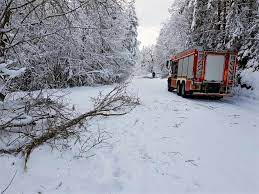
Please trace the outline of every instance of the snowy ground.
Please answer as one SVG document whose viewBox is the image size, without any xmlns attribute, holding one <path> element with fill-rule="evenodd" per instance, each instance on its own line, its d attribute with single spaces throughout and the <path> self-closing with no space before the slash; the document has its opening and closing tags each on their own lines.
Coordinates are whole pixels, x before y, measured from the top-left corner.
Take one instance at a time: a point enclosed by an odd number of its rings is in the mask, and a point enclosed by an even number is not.
<svg viewBox="0 0 259 194">
<path fill-rule="evenodd" d="M 9 182 L 17 169 L 17 174 L 10 188 L 6 193 L 15 194 L 34 194 L 38 193 L 59 194 L 163 194 L 199 193 L 208 194 L 214 193 L 227 194 L 259 194 L 259 102 L 251 99 L 232 98 L 218 101 L 195 99 L 184 99 L 166 91 L 166 80 L 156 79 L 135 79 L 131 85 L 131 91 L 138 93 L 142 104 L 129 114 L 125 116 L 96 121 L 92 127 L 98 127 L 109 132 L 113 136 L 109 141 L 110 145 L 96 150 L 97 156 L 89 158 L 74 159 L 70 151 L 61 154 L 56 151 L 50 152 L 49 148 L 45 147 L 34 152 L 28 164 L 29 168 L 27 172 L 23 171 L 22 159 L 10 157 L 0 157 L 0 190 L 4 188 Z M 90 97 L 96 95 L 99 91 L 110 87 L 87 88 L 76 88 L 72 90 L 72 102 L 83 111 L 88 107 Z"/>
</svg>

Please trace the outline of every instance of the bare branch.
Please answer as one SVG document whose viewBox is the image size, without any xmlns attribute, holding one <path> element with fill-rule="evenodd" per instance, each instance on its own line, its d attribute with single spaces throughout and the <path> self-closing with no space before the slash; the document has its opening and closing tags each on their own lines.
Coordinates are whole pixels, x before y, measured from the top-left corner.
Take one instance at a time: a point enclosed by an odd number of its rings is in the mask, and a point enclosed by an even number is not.
<svg viewBox="0 0 259 194">
<path fill-rule="evenodd" d="M 44 144 L 52 144 L 57 140 L 80 139 L 80 135 L 87 129 L 81 130 L 84 126 L 90 120 L 99 116 L 103 117 L 107 117 L 124 115 L 130 112 L 133 108 L 139 104 L 138 98 L 127 94 L 126 89 L 126 85 L 119 85 L 105 95 L 100 94 L 100 95 L 93 99 L 94 103 L 94 107 L 92 110 L 78 116 L 72 117 L 69 120 L 67 114 L 71 116 L 74 115 L 73 111 L 67 112 L 68 109 L 64 106 L 52 100 L 44 99 L 40 96 L 37 97 L 38 99 L 31 103 L 28 113 L 32 118 L 34 125 L 30 122 L 19 124 L 14 124 L 18 116 L 14 118 L 5 124 L 1 125 L 1 131 L 11 135 L 19 135 L 19 140 L 18 144 L 13 141 L 8 147 L 12 148 L 0 149 L 0 154 L 11 154 L 16 155 L 20 153 L 24 156 L 25 162 L 24 168 L 27 169 L 27 163 L 31 154 L 35 149 Z M 96 139 L 88 146 L 88 140 L 96 137 L 86 137 L 82 144 L 87 144 L 87 146 L 84 145 L 80 146 L 85 148 L 85 152 L 87 152 L 98 145 L 104 142 L 105 138 L 102 133 L 98 133 Z M 44 120 L 49 124 L 46 126 L 41 126 L 41 131 L 37 130 Z M 32 129 L 27 130 L 28 126 Z M 55 116 L 51 116 L 52 114 L 55 113 Z M 34 116 L 36 112 L 38 116 Z M 69 146 L 66 143 L 65 146 Z M 40 101 L 42 104 L 39 103 L 39 99 Z M 38 112 L 40 110 L 43 112 Z M 45 113 L 49 112 L 49 114 Z"/>
<path fill-rule="evenodd" d="M 8 189 L 11 185 L 13 181 L 14 180 L 17 173 L 17 170 L 16 170 L 12 178 L 9 183 L 3 191 L 1 191 L 1 194 L 4 194 Z"/>
</svg>

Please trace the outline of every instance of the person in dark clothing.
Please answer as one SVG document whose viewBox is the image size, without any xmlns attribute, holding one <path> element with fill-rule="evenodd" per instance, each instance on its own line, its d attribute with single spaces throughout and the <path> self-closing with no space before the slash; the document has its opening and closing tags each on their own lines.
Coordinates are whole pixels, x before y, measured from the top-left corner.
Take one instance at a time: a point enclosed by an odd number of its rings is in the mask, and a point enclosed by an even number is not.
<svg viewBox="0 0 259 194">
<path fill-rule="evenodd" d="M 152 76 L 154 79 L 156 75 L 154 71 L 152 72 Z"/>
</svg>

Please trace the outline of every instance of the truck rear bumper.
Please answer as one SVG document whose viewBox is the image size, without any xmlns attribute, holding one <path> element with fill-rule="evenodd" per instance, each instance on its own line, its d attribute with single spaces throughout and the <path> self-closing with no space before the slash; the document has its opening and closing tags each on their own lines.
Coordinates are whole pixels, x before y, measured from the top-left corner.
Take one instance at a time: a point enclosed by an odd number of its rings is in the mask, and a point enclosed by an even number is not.
<svg viewBox="0 0 259 194">
<path fill-rule="evenodd" d="M 194 87 L 195 86 L 190 92 L 193 96 L 211 96 L 218 97 L 231 96 L 231 90 L 230 86 L 223 85 L 225 84 L 223 83 L 209 82 L 205 82 L 203 83 L 194 83 Z"/>
<path fill-rule="evenodd" d="M 231 96 L 231 94 L 227 94 L 213 93 L 207 93 L 197 92 L 193 92 L 192 95 L 195 96 L 206 96 L 210 97 L 208 96 L 222 97 L 227 96 Z"/>
</svg>

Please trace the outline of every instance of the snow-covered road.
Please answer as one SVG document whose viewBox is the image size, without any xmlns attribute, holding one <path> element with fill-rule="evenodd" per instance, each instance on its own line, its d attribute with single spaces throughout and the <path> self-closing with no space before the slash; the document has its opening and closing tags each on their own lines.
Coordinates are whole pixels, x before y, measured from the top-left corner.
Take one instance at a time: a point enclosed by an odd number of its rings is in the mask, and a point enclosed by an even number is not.
<svg viewBox="0 0 259 194">
<path fill-rule="evenodd" d="M 48 149 L 37 150 L 31 156 L 28 172 L 23 172 L 21 160 L 13 158 L 0 158 L 0 188 L 7 184 L 16 169 L 18 169 L 17 175 L 8 193 L 23 193 L 27 194 L 35 193 L 90 194 L 100 193 L 107 194 L 165 194 L 198 193 L 209 194 L 213 193 L 228 194 L 259 194 L 259 102 L 238 98 L 233 98 L 216 101 L 196 99 L 185 99 L 178 96 L 174 93 L 167 92 L 166 80 L 158 79 L 133 79 L 130 91 L 134 93 L 137 92 L 142 104 L 126 116 L 110 118 L 103 120 L 98 120 L 92 127 L 98 127 L 109 132 L 112 137 L 108 146 L 97 150 L 97 156 L 87 159 L 74 159 L 69 152 L 62 154 L 50 154 Z M 71 94 L 73 103 L 79 105 L 82 110 L 90 97 L 96 95 L 99 89 L 107 89 L 107 86 L 102 88 L 81 88 L 73 89 Z"/>
</svg>

